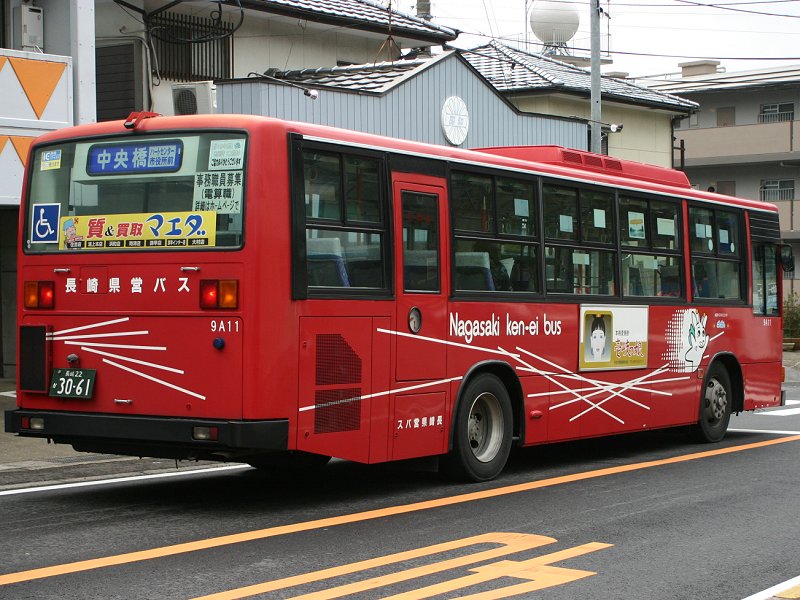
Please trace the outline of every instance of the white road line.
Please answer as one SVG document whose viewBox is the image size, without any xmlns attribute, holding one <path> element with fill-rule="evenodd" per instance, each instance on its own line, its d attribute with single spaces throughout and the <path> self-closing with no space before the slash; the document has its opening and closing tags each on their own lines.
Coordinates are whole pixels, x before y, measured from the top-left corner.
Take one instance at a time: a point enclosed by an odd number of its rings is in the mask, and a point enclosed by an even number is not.
<svg viewBox="0 0 800 600">
<path fill-rule="evenodd" d="M 790 408 L 792 409 L 769 410 L 764 411 L 755 413 L 756 415 L 761 416 L 789 416 L 796 415 L 800 414 L 800 408 Z"/>
<path fill-rule="evenodd" d="M 750 433 L 757 433 L 779 435 L 800 435 L 800 431 L 784 430 L 772 430 L 750 429 L 746 429 L 732 428 L 727 431 L 733 432 Z"/>
<path fill-rule="evenodd" d="M 216 467 L 212 467 L 205 469 L 194 469 L 189 471 L 160 473 L 148 475 L 131 476 L 100 480 L 85 481 L 63 484 L 57 484 L 49 486 L 42 486 L 10 490 L 0 491 L 0 496 L 8 496 L 47 491 L 63 490 L 84 487 L 109 485 L 119 483 L 186 476 L 204 473 L 209 473 L 252 468 L 249 465 L 241 464 Z"/>
<path fill-rule="evenodd" d="M 776 594 L 791 588 L 796 585 L 800 584 L 800 576 L 794 578 L 781 583 L 743 599 L 744 600 L 765 600 L 771 598 Z"/>
<path fill-rule="evenodd" d="M 9 397 L 16 398 L 16 391 L 12 390 L 13 391 L 0 392 L 0 396 L 5 396 Z"/>
</svg>

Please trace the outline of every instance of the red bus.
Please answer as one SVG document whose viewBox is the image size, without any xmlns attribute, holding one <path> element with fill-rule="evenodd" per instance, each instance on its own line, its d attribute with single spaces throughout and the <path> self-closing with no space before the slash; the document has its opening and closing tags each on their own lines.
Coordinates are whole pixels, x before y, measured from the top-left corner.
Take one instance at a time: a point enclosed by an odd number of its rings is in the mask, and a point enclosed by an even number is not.
<svg viewBox="0 0 800 600">
<path fill-rule="evenodd" d="M 257 466 L 317 463 L 336 457 L 367 464 L 436 456 L 447 469 L 472 481 L 494 478 L 503 468 L 512 447 L 688 425 L 706 442 L 723 439 L 731 413 L 781 405 L 781 271 L 791 265 L 780 244 L 778 214 L 773 205 L 693 190 L 681 172 L 558 147 L 522 147 L 461 150 L 261 117 L 230 115 L 167 117 L 138 112 L 127 121 L 87 125 L 48 133 L 31 148 L 20 217 L 17 408 L 6 413 L 6 431 L 72 445 L 76 450 L 139 456 L 240 461 Z"/>
</svg>

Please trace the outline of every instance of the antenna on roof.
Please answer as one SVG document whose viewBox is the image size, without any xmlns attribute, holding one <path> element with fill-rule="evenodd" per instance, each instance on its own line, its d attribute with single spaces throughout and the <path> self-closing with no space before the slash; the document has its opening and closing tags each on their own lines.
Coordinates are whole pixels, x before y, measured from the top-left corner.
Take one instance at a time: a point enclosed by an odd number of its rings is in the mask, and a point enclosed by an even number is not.
<svg viewBox="0 0 800 600">
<path fill-rule="evenodd" d="M 392 18 L 393 14 L 392 7 L 392 1 L 389 0 L 387 8 L 388 14 L 388 34 L 386 39 L 380 47 L 376 55 L 376 59 L 372 63 L 382 62 L 379 59 L 382 52 L 386 49 L 386 62 L 394 62 L 394 59 L 392 55 L 392 48 L 397 48 L 399 56 L 400 46 L 395 41 L 392 34 Z"/>
</svg>

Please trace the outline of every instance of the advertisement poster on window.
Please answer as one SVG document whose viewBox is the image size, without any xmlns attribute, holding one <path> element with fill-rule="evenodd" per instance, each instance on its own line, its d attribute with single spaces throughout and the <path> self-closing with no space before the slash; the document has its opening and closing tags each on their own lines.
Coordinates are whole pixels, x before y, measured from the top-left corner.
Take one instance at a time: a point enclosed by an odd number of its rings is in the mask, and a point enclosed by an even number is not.
<svg viewBox="0 0 800 600">
<path fill-rule="evenodd" d="M 581 371 L 642 368 L 647 366 L 648 307 L 644 306 L 599 306 L 582 305 L 580 311 L 579 367 Z"/>
<path fill-rule="evenodd" d="M 61 217 L 57 236 L 60 250 L 143 249 L 176 249 L 195 247 L 210 247 L 215 245 L 216 237 L 216 213 L 212 211 L 199 211 L 195 212 L 174 212 L 150 213 L 94 215 L 71 216 Z"/>
</svg>

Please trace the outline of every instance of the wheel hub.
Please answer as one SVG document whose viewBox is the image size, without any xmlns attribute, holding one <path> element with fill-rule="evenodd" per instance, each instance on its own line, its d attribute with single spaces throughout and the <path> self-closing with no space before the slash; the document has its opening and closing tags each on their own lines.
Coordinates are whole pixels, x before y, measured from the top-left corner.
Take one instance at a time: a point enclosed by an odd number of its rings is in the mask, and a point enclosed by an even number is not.
<svg viewBox="0 0 800 600">
<path fill-rule="evenodd" d="M 474 456 L 481 462 L 489 462 L 497 455 L 502 444 L 503 436 L 503 419 L 499 401 L 496 396 L 488 392 L 484 392 L 477 397 L 472 405 L 467 423 L 467 441 Z"/>
<path fill-rule="evenodd" d="M 723 418 L 726 412 L 727 404 L 727 393 L 723 385 L 714 378 L 708 384 L 705 395 L 706 403 L 706 409 L 708 416 L 718 421 Z"/>
</svg>

